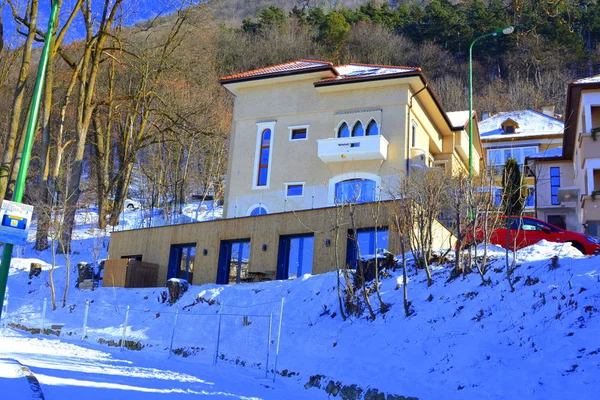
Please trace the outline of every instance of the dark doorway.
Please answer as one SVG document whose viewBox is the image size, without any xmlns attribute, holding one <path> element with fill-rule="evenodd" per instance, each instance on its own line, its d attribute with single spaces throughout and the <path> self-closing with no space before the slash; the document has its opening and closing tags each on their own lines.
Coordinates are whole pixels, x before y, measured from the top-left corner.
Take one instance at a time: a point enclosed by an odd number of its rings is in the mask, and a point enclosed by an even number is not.
<svg viewBox="0 0 600 400">
<path fill-rule="evenodd" d="M 249 281 L 250 241 L 250 239 L 238 239 L 234 240 L 229 240 L 221 241 L 219 259 L 217 278 L 217 284 L 237 284 Z"/>
<path fill-rule="evenodd" d="M 286 235 L 280 236 L 277 270 L 277 279 L 294 279 L 305 274 L 312 274 L 312 269 L 314 246 L 314 235 L 311 233 L 308 234 L 292 235 Z"/>
<path fill-rule="evenodd" d="M 547 218 L 547 222 L 550 224 L 562 229 L 566 230 L 566 225 L 565 216 L 563 215 L 548 215 Z"/>
<path fill-rule="evenodd" d="M 191 243 L 189 244 L 181 244 L 171 245 L 169 261 L 168 274 L 167 279 L 176 278 L 184 279 L 191 284 L 193 280 L 193 276 L 196 252 L 196 243 Z"/>
</svg>

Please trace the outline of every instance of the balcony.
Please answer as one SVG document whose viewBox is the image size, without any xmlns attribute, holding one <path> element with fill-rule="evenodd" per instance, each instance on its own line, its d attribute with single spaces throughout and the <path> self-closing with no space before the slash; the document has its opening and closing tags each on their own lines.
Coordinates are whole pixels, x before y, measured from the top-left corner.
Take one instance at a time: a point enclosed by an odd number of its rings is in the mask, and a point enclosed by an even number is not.
<svg viewBox="0 0 600 400">
<path fill-rule="evenodd" d="M 349 137 L 342 138 L 324 139 L 318 140 L 318 155 L 321 160 L 327 163 L 332 162 L 354 161 L 373 160 L 387 160 L 388 141 L 381 135 L 375 135 L 373 136 Z"/>
</svg>

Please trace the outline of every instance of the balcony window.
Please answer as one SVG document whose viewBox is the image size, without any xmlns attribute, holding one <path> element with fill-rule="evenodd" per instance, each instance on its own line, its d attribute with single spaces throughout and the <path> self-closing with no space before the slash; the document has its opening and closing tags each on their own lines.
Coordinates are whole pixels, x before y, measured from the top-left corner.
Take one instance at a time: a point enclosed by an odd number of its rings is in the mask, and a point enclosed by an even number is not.
<svg viewBox="0 0 600 400">
<path fill-rule="evenodd" d="M 531 208 L 535 207 L 535 190 L 533 186 L 529 186 L 528 189 L 528 195 L 525 202 L 525 207 L 527 208 Z"/>
<path fill-rule="evenodd" d="M 353 137 L 357 137 L 364 136 L 364 129 L 362 124 L 359 120 L 358 122 L 356 122 L 352 130 L 352 135 Z"/>
<path fill-rule="evenodd" d="M 350 132 L 347 124 L 345 122 L 339 127 L 337 137 L 339 138 L 350 137 Z"/>
<path fill-rule="evenodd" d="M 374 136 L 379 135 L 379 129 L 375 120 L 371 120 L 367 127 L 367 130 L 366 135 L 369 136 Z"/>
<path fill-rule="evenodd" d="M 525 158 L 534 154 L 538 152 L 538 147 L 523 147 L 521 148 L 495 149 L 491 149 L 487 151 L 488 157 L 488 166 L 503 166 L 510 157 L 515 158 L 520 165 L 523 165 Z"/>
<path fill-rule="evenodd" d="M 335 184 L 335 201 L 337 204 L 344 203 L 362 203 L 376 200 L 375 199 L 376 182 L 368 179 L 350 179 L 339 182 Z"/>
</svg>

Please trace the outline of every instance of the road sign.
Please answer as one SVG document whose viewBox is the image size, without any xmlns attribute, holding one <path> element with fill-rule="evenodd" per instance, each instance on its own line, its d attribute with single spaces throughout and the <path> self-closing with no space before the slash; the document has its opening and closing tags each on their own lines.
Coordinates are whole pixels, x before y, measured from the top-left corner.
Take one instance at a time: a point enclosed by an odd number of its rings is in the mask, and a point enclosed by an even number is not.
<svg viewBox="0 0 600 400">
<path fill-rule="evenodd" d="M 0 210 L 0 242 L 16 245 L 26 245 L 28 232 L 31 224 L 33 210 L 33 206 L 23 204 L 5 200 L 3 200 Z"/>
</svg>

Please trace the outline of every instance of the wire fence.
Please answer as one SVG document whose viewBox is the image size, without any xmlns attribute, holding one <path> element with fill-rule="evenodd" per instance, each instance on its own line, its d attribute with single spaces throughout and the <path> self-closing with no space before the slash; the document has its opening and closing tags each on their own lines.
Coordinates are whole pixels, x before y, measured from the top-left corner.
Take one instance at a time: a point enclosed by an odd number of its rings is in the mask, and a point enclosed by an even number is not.
<svg viewBox="0 0 600 400">
<path fill-rule="evenodd" d="M 219 362 L 228 362 L 250 367 L 264 372 L 264 376 L 275 379 L 279 352 L 284 305 L 284 300 L 247 306 L 231 305 L 218 305 L 218 311 L 201 313 L 187 310 L 177 310 L 171 311 L 136 308 L 120 305 L 99 305 L 89 301 L 82 304 L 57 302 L 58 310 L 53 312 L 51 302 L 46 299 L 39 301 L 11 296 L 5 300 L 0 326 L 28 331 L 33 334 L 54 335 L 65 339 L 95 342 L 104 345 L 133 350 L 149 349 L 165 353 L 168 357 L 177 356 L 192 359 L 196 362 L 214 366 Z"/>
</svg>

